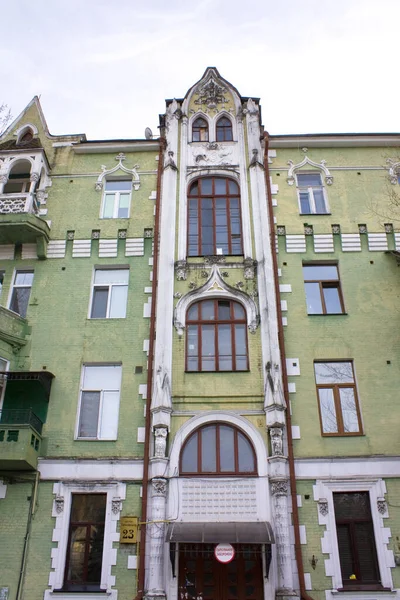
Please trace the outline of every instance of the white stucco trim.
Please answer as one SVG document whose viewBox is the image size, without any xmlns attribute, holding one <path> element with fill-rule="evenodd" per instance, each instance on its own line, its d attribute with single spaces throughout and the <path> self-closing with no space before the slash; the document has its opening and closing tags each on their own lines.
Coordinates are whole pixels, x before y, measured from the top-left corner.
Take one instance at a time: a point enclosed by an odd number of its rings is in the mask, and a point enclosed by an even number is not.
<svg viewBox="0 0 400 600">
<path fill-rule="evenodd" d="M 254 332 L 257 327 L 259 322 L 259 318 L 257 306 L 251 297 L 237 289 L 230 286 L 224 281 L 220 274 L 218 267 L 215 264 L 212 269 L 210 277 L 203 286 L 184 295 L 178 302 L 175 308 L 174 315 L 174 325 L 181 336 L 186 325 L 186 317 L 189 306 L 195 302 L 203 299 L 220 298 L 226 299 L 226 298 L 240 302 L 245 307 L 247 318 L 247 323 L 249 330 Z"/>
<path fill-rule="evenodd" d="M 296 477 L 299 479 L 338 479 L 343 480 L 347 478 L 360 480 L 364 478 L 370 479 L 371 477 L 376 478 L 400 477 L 400 457 L 396 456 L 390 456 L 384 457 L 355 458 L 315 458 L 295 459 Z"/>
<path fill-rule="evenodd" d="M 294 181 L 294 176 L 298 170 L 302 169 L 304 166 L 308 165 L 323 172 L 325 176 L 325 183 L 330 186 L 333 182 L 333 178 L 330 173 L 326 165 L 326 161 L 321 159 L 321 163 L 317 163 L 308 158 L 306 155 L 301 162 L 295 164 L 290 159 L 287 164 L 289 165 L 287 180 L 289 185 L 293 185 Z"/>
<path fill-rule="evenodd" d="M 185 441 L 192 432 L 196 429 L 207 423 L 224 422 L 232 425 L 243 431 L 252 442 L 256 454 L 258 475 L 260 477 L 268 475 L 267 446 L 258 430 L 248 420 L 229 411 L 208 411 L 196 416 L 195 416 L 182 425 L 175 435 L 170 454 L 169 471 L 169 477 L 174 477 L 179 471 L 179 461 L 181 449 Z"/>
<path fill-rule="evenodd" d="M 384 515 L 379 512 L 377 506 L 378 498 L 383 498 L 386 492 L 385 482 L 381 479 L 374 480 L 370 479 L 362 481 L 358 480 L 327 481 L 317 480 L 313 488 L 314 498 L 316 502 L 322 501 L 327 502 L 328 510 L 318 510 L 318 521 L 320 525 L 325 525 L 326 529 L 321 540 L 321 549 L 324 554 L 329 554 L 329 558 L 325 561 L 325 575 L 332 578 L 332 586 L 334 590 L 341 589 L 343 585 L 340 564 L 333 499 L 333 492 L 350 492 L 365 491 L 369 492 L 377 555 L 382 585 L 387 588 L 393 589 L 391 569 L 395 567 L 393 552 L 387 548 L 391 532 L 389 528 L 384 527 L 383 518 L 388 518 L 387 506 Z"/>
<path fill-rule="evenodd" d="M 112 589 L 115 584 L 115 576 L 111 575 L 112 566 L 116 565 L 117 555 L 117 550 L 113 548 L 113 543 L 118 542 L 120 535 L 117 531 L 117 522 L 120 518 L 121 502 L 126 498 L 126 485 L 122 483 L 94 484 L 86 482 L 78 483 L 67 483 L 59 482 L 54 484 L 53 489 L 54 498 L 52 516 L 56 518 L 52 541 L 58 543 L 57 547 L 51 549 L 52 569 L 49 575 L 49 582 L 50 590 L 45 591 L 45 600 L 50 600 L 50 598 L 60 597 L 58 593 L 53 597 L 54 590 L 61 589 L 63 584 L 65 564 L 69 532 L 69 525 L 72 497 L 72 493 L 103 493 L 107 494 L 102 565 L 100 588 L 108 593 L 115 600 L 117 596 L 117 590 Z M 113 499 L 118 505 L 118 511 L 113 504 Z M 87 597 L 87 594 L 82 594 L 82 597 Z M 70 593 L 65 595 L 70 597 Z"/>
<path fill-rule="evenodd" d="M 34 136 L 39 134 L 38 133 L 38 129 L 34 124 L 30 123 L 25 123 L 16 130 L 13 135 L 17 138 L 18 142 L 24 133 L 29 129 L 31 129 Z"/>
<path fill-rule="evenodd" d="M 66 481 L 70 480 L 97 481 L 102 481 L 106 480 L 115 481 L 122 480 L 126 481 L 139 480 L 143 479 L 143 460 L 124 460 L 118 459 L 114 460 L 66 459 L 39 459 L 38 466 L 41 480 L 57 480 Z"/>
</svg>

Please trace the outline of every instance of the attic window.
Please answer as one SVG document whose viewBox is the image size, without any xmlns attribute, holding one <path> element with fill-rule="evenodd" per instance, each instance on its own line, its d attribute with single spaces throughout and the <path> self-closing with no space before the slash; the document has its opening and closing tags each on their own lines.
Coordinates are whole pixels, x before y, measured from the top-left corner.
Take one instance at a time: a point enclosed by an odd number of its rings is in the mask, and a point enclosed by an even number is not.
<svg viewBox="0 0 400 600">
<path fill-rule="evenodd" d="M 18 144 L 25 144 L 29 142 L 33 139 L 33 132 L 31 128 L 27 128 L 22 134 L 18 141 Z"/>
</svg>

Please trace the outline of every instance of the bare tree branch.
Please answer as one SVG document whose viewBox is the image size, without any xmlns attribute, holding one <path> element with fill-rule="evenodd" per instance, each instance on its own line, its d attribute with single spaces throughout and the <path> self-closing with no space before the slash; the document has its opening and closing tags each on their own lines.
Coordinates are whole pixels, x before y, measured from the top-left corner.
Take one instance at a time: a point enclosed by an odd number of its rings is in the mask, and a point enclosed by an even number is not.
<svg viewBox="0 0 400 600">
<path fill-rule="evenodd" d="M 7 104 L 0 104 L 0 135 L 4 132 L 11 120 L 12 119 L 11 110 L 9 109 Z"/>
</svg>

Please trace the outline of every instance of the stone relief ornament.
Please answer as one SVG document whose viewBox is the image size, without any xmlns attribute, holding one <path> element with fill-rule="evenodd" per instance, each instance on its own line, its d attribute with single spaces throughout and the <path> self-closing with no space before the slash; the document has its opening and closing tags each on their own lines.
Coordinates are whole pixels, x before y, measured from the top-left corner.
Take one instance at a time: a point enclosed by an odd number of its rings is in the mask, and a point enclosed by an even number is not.
<svg viewBox="0 0 400 600">
<path fill-rule="evenodd" d="M 176 277 L 178 281 L 186 280 L 187 278 L 188 270 L 188 266 L 187 261 L 183 260 L 178 260 L 175 264 Z"/>
<path fill-rule="evenodd" d="M 387 505 L 385 500 L 383 497 L 379 497 L 378 499 L 377 497 L 377 509 L 380 514 L 385 514 L 387 510 Z"/>
<path fill-rule="evenodd" d="M 277 496 L 287 496 L 288 494 L 289 488 L 289 484 L 288 480 L 279 480 L 277 481 L 273 481 L 271 484 L 271 491 L 272 495 Z"/>
<path fill-rule="evenodd" d="M 386 160 L 386 162 L 389 166 L 389 177 L 391 184 L 395 185 L 398 184 L 399 180 L 400 170 L 400 162 L 397 162 L 393 159 L 390 158 Z"/>
<path fill-rule="evenodd" d="M 216 143 L 202 144 L 200 148 L 197 146 L 192 148 L 193 160 L 195 164 L 199 165 L 204 163 L 208 163 L 214 165 L 219 165 L 224 166 L 233 164 L 233 148 L 229 146 L 224 146 L 215 142 Z"/>
<path fill-rule="evenodd" d="M 393 224 L 389 223 L 385 223 L 384 226 L 386 234 L 387 233 L 393 233 Z"/>
<path fill-rule="evenodd" d="M 250 258 L 245 258 L 243 263 L 244 265 L 244 279 L 248 280 L 253 279 L 254 279 L 255 275 L 256 265 L 257 267 L 257 261 Z"/>
<path fill-rule="evenodd" d="M 341 233 L 341 229 L 339 224 L 332 224 L 331 228 L 332 230 L 332 234 L 339 234 Z"/>
<path fill-rule="evenodd" d="M 329 511 L 329 507 L 327 499 L 323 498 L 318 501 L 318 506 L 319 512 L 322 516 L 326 516 L 327 515 Z"/>
<path fill-rule="evenodd" d="M 206 256 L 204 257 L 204 261 L 205 265 L 211 265 L 209 266 L 216 264 L 222 264 L 226 262 L 226 257 L 222 255 L 215 255 L 211 256 Z"/>
<path fill-rule="evenodd" d="M 202 270 L 201 273 L 201 277 L 205 279 L 209 278 L 208 277 L 208 272 L 204 270 Z"/>
<path fill-rule="evenodd" d="M 195 93 L 199 97 L 193 102 L 197 105 L 206 105 L 210 109 L 215 109 L 218 104 L 223 104 L 228 102 L 228 101 L 223 94 L 227 92 L 226 88 L 221 85 L 212 77 L 205 83 L 200 85 L 196 88 Z"/>
<path fill-rule="evenodd" d="M 262 166 L 260 167 L 264 168 L 262 163 L 259 159 L 259 155 L 258 157 L 259 152 L 258 149 L 253 149 L 252 152 L 253 155 L 251 160 L 250 163 L 249 167 Z"/>
<path fill-rule="evenodd" d="M 168 432 L 167 427 L 159 427 L 154 430 L 155 442 L 155 457 L 160 458 L 165 458 L 166 452 L 166 440 Z"/>
<path fill-rule="evenodd" d="M 360 224 L 358 225 L 359 233 L 362 234 L 367 234 L 367 225 L 365 224 Z"/>
<path fill-rule="evenodd" d="M 285 226 L 278 226 L 277 229 L 277 235 L 280 236 L 285 236 L 286 234 Z"/>
<path fill-rule="evenodd" d="M 152 494 L 153 496 L 166 497 L 167 487 L 167 481 L 164 479 L 161 478 L 157 479 L 153 479 L 152 482 L 153 493 Z"/>
<path fill-rule="evenodd" d="M 30 176 L 30 180 L 31 182 L 35 182 L 39 181 L 39 177 L 40 177 L 39 173 L 35 172 L 32 172 Z"/>
<path fill-rule="evenodd" d="M 57 514 L 61 514 L 63 512 L 64 508 L 64 497 L 59 495 L 58 494 L 55 498 L 54 502 L 55 504 L 55 509 Z"/>
<path fill-rule="evenodd" d="M 195 282 L 194 281 L 190 281 L 192 282 L 189 282 L 189 286 L 188 286 L 190 290 L 193 290 L 197 288 L 195 287 L 197 287 Z"/>
<path fill-rule="evenodd" d="M 305 225 L 304 228 L 304 234 L 308 236 L 312 236 L 313 234 L 313 226 L 311 225 Z"/>
<path fill-rule="evenodd" d="M 242 281 L 238 281 L 235 285 L 236 288 L 238 289 L 242 289 L 244 287 L 244 283 Z"/>
<path fill-rule="evenodd" d="M 174 294 L 174 298 L 179 299 L 182 297 L 182 293 L 178 292 L 175 292 Z"/>
<path fill-rule="evenodd" d="M 171 169 L 176 171 L 178 170 L 175 162 L 173 158 L 174 156 L 174 152 L 172 151 L 168 151 L 168 157 L 164 165 L 164 170 L 168 168 L 172 168 Z"/>
<path fill-rule="evenodd" d="M 117 514 L 121 511 L 122 507 L 122 501 L 120 497 L 114 497 L 112 500 L 112 510 L 113 514 Z"/>
<path fill-rule="evenodd" d="M 278 427 L 274 427 L 269 430 L 271 441 L 272 453 L 274 456 L 278 455 L 283 456 L 283 432 L 282 428 Z"/>
<path fill-rule="evenodd" d="M 0 175 L 0 183 L 2 183 L 6 184 L 8 180 L 8 176 L 4 174 L 2 175 Z"/>
</svg>

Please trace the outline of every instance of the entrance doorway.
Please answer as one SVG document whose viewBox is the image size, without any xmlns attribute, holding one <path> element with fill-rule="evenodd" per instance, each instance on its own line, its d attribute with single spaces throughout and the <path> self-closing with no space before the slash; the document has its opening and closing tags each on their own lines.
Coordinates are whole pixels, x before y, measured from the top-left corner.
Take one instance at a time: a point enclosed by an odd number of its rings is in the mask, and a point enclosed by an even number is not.
<svg viewBox="0 0 400 600">
<path fill-rule="evenodd" d="M 178 600 L 263 600 L 262 553 L 263 545 L 249 544 L 235 544 L 235 557 L 229 564 L 221 564 L 214 556 L 215 544 L 179 544 L 179 585 Z"/>
</svg>

